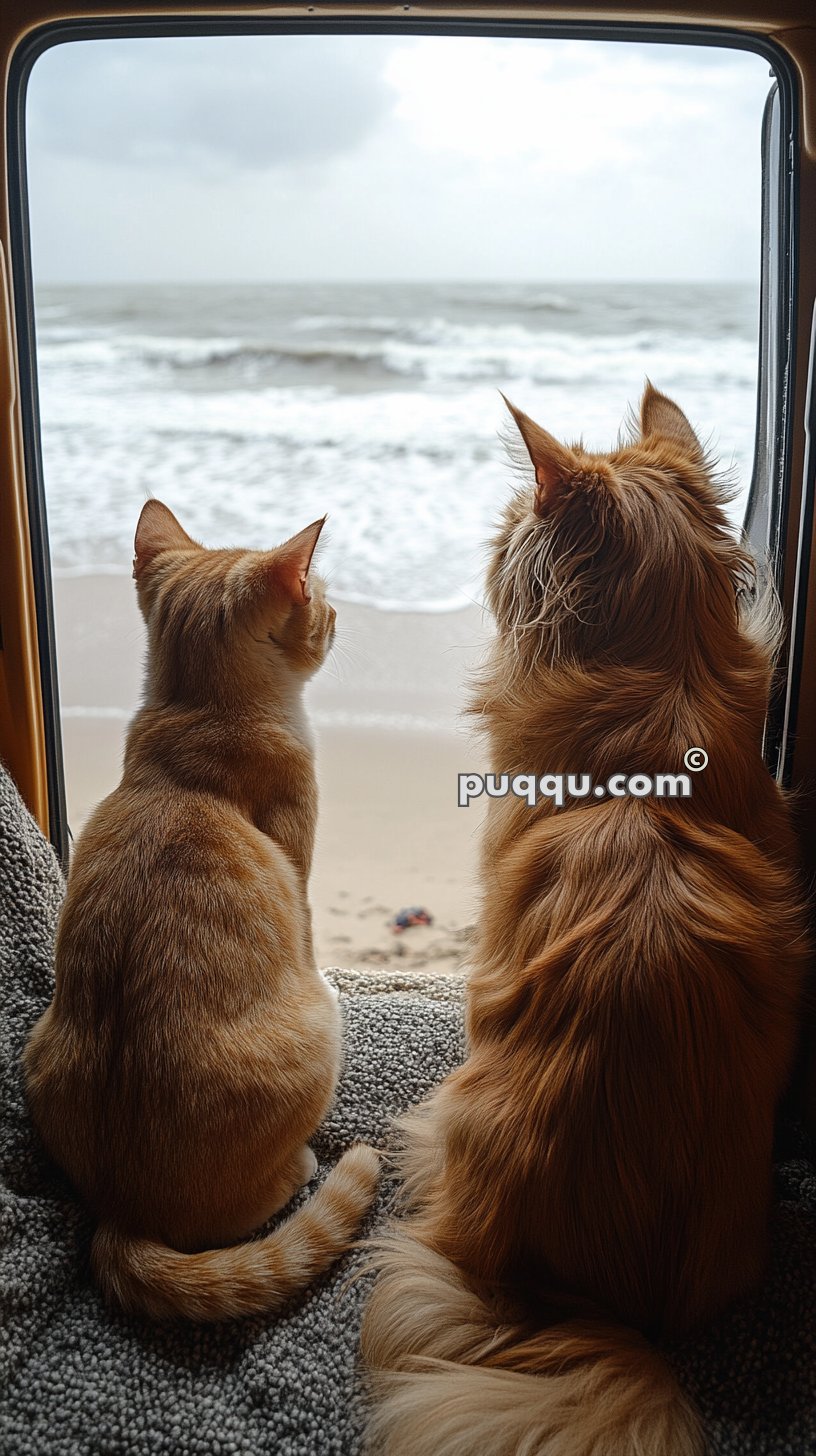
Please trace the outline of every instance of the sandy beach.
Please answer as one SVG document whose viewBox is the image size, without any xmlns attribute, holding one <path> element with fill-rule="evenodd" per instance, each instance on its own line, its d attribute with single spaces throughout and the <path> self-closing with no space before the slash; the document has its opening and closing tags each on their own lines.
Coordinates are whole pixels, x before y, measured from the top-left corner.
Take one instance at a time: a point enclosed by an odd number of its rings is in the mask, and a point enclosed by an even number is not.
<svg viewBox="0 0 816 1456">
<path fill-rule="evenodd" d="M 483 800 L 461 810 L 457 805 L 457 774 L 482 768 L 479 746 L 462 715 L 469 675 L 483 655 L 487 629 L 477 607 L 446 613 L 389 613 L 338 601 L 338 640 L 334 654 L 307 690 L 307 704 L 317 737 L 320 815 L 310 891 L 319 964 L 360 969 L 390 966 L 446 972 L 465 967 L 475 908 L 475 874 Z M 118 781 L 127 722 L 139 701 L 145 636 L 131 580 L 123 575 L 58 575 L 54 582 L 60 690 L 69 823 L 76 837 L 89 811 Z M 388 923 L 398 911 L 413 906 L 427 908 L 434 923 L 394 934 Z"/>
</svg>

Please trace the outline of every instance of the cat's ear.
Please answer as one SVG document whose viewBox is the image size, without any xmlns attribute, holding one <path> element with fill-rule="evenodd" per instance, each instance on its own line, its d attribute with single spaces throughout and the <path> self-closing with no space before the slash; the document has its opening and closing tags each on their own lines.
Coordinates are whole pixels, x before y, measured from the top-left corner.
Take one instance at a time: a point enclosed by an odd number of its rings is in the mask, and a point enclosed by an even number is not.
<svg viewBox="0 0 816 1456">
<path fill-rule="evenodd" d="M 325 516 L 309 525 L 271 553 L 272 559 L 270 577 L 275 586 L 280 590 L 296 605 L 304 605 L 312 599 L 308 583 L 308 575 L 313 555 L 326 520 Z"/>
<path fill-rule="evenodd" d="M 134 546 L 133 576 L 138 579 L 143 572 L 161 552 L 200 546 L 185 531 L 171 511 L 158 499 L 149 499 L 144 506 L 137 525 Z"/>
<path fill-rule="evenodd" d="M 534 468 L 536 481 L 535 508 L 538 513 L 543 515 L 554 505 L 568 483 L 576 474 L 579 468 L 578 462 L 573 452 L 531 419 L 502 395 L 506 405 L 516 423 Z"/>
<path fill-rule="evenodd" d="M 642 439 L 647 439 L 657 436 L 671 440 L 680 445 L 693 460 L 702 461 L 706 454 L 692 426 L 679 406 L 667 396 L 656 389 L 647 378 L 640 406 L 640 427 Z"/>
</svg>

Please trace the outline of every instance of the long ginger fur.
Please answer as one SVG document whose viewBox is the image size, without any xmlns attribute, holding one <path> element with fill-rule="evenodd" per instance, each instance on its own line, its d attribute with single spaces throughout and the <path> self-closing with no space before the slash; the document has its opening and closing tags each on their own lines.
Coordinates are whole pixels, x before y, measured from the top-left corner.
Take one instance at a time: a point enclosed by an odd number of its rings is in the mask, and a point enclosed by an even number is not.
<svg viewBox="0 0 816 1456">
<path fill-rule="evenodd" d="M 606 455 L 562 444 L 511 406 L 536 477 L 515 491 L 493 546 L 487 589 L 497 633 L 472 705 L 485 731 L 491 773 L 590 773 L 595 785 L 615 774 L 682 773 L 685 750 L 700 746 L 710 755 L 688 798 L 584 798 L 530 806 L 513 795 L 490 800 L 481 857 L 481 906 L 467 996 L 468 1058 L 403 1125 L 406 1216 L 380 1241 L 373 1257 L 380 1272 L 364 1319 L 363 1350 L 371 1375 L 370 1450 L 386 1456 L 698 1456 L 705 1447 L 698 1413 L 677 1385 L 655 1343 L 690 1331 L 761 1280 L 767 1253 L 774 1113 L 791 1071 L 807 948 L 789 811 L 761 756 L 777 629 L 772 596 L 756 588 L 753 562 L 728 527 L 717 482 L 690 424 L 674 403 L 648 385 L 633 438 Z"/>
<path fill-rule="evenodd" d="M 274 1309 L 301 1290 L 347 1248 L 374 1196 L 379 1163 L 373 1150 L 361 1145 L 348 1150 L 315 1195 L 269 1236 L 240 1244 L 310 1179 L 317 1165 L 307 1144 L 331 1102 L 339 1072 L 341 1040 L 338 999 L 315 965 L 307 890 L 318 808 L 313 749 L 301 699 L 305 682 L 320 666 L 333 641 L 335 614 L 310 563 L 323 523 L 318 521 L 273 551 L 207 550 L 191 539 L 160 501 L 147 502 L 136 532 L 134 574 L 149 641 L 144 703 L 129 727 L 122 781 L 94 812 L 75 845 L 57 937 L 55 998 L 30 1035 L 24 1058 L 29 1103 L 44 1142 L 99 1223 L 90 1252 L 95 1276 L 112 1302 L 152 1317 L 214 1321 Z"/>
</svg>

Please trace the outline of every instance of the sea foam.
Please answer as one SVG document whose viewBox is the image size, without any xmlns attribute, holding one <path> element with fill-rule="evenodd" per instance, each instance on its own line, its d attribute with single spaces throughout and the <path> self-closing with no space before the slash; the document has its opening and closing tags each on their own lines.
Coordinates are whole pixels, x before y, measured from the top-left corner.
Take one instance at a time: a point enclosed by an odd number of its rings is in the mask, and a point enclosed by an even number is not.
<svg viewBox="0 0 816 1456">
<path fill-rule="evenodd" d="M 167 501 L 192 535 L 210 544 L 273 545 L 321 514 L 330 513 L 321 563 L 337 596 L 390 610 L 449 610 L 480 596 L 487 542 L 513 480 L 498 434 L 508 423 L 499 389 L 557 434 L 605 449 L 616 439 L 627 404 L 636 402 L 646 375 L 676 398 L 741 483 L 734 521 L 743 509 L 752 466 L 756 386 L 756 304 L 751 288 L 616 285 L 611 287 L 396 285 L 245 289 L 49 289 L 38 298 L 38 351 L 45 482 L 52 557 L 58 571 L 130 570 L 135 520 L 149 494 Z"/>
</svg>

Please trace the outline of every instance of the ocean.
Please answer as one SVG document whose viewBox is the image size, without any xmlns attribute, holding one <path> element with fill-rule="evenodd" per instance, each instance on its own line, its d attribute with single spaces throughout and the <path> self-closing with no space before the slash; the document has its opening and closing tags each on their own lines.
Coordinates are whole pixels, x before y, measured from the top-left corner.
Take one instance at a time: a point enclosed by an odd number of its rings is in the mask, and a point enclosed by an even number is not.
<svg viewBox="0 0 816 1456">
<path fill-rule="evenodd" d="M 446 611 L 480 598 L 486 543 L 514 480 L 500 437 L 508 422 L 499 390 L 557 435 L 608 449 L 639 396 L 645 376 L 676 399 L 740 485 L 731 518 L 741 520 L 752 469 L 757 377 L 757 286 L 747 284 L 384 283 L 383 284 L 41 286 L 35 299 L 45 485 L 52 560 L 57 573 L 130 572 L 134 529 L 143 502 L 151 493 L 167 503 L 192 535 L 210 545 L 272 546 L 326 512 L 330 515 L 320 564 L 335 596 L 389 610 Z"/>
</svg>

